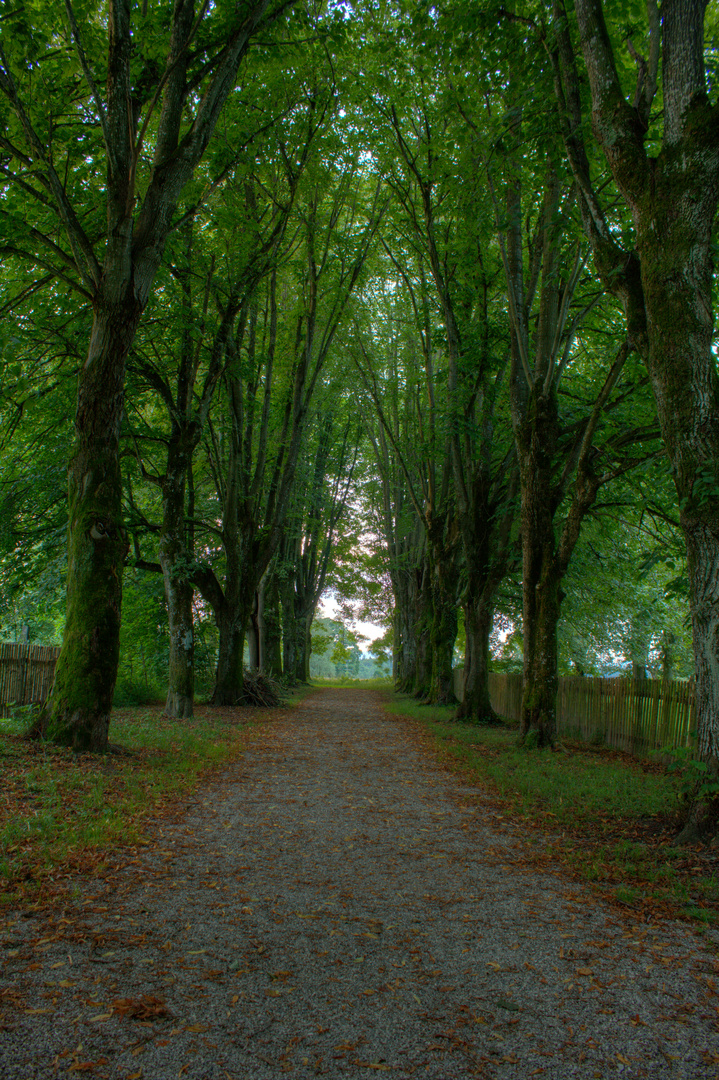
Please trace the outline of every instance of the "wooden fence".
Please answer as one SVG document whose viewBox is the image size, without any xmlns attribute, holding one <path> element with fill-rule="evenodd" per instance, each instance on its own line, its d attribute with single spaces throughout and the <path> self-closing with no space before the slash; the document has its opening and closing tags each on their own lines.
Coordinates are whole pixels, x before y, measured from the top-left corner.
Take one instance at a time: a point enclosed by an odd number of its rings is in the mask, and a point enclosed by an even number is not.
<svg viewBox="0 0 719 1080">
<path fill-rule="evenodd" d="M 639 756 L 660 748 L 683 748 L 690 746 L 690 733 L 695 727 L 694 709 L 695 701 L 693 681 L 665 681 L 648 679 L 581 677 L 560 677 L 557 705 L 557 730 L 560 735 L 572 736 L 614 747 Z M 520 673 L 490 673 L 490 697 L 495 711 L 508 719 L 519 721 L 522 691 L 522 677 Z M 461 668 L 455 675 L 455 693 L 461 694 Z"/>
<path fill-rule="evenodd" d="M 5 717 L 10 716 L 10 707 L 16 705 L 25 705 L 44 702 L 48 696 L 53 682 L 56 661 L 60 651 L 59 646 L 43 646 L 23 644 L 0 643 L 0 716 Z"/>
</svg>

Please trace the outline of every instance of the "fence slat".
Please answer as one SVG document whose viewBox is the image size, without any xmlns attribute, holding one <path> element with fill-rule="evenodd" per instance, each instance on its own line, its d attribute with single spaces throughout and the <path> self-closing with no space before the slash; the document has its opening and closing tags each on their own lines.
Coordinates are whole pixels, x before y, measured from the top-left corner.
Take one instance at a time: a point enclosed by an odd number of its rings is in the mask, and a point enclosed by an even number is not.
<svg viewBox="0 0 719 1080">
<path fill-rule="evenodd" d="M 53 682 L 55 665 L 60 652 L 60 646 L 41 646 L 22 643 L 0 643 L 0 717 L 10 717 L 12 707 L 18 705 L 41 704 L 47 699 Z"/>
<path fill-rule="evenodd" d="M 672 749 L 689 747 L 695 723 L 695 697 L 693 680 L 668 681 L 645 679 L 570 676 L 560 677 L 557 699 L 557 734 L 578 736 L 587 741 L 602 740 L 605 744 L 635 755 L 642 755 L 658 749 Z M 506 673 L 492 672 L 489 676 L 490 701 L 496 712 L 507 719 L 518 722 L 521 716 L 522 674 L 517 672 Z"/>
</svg>

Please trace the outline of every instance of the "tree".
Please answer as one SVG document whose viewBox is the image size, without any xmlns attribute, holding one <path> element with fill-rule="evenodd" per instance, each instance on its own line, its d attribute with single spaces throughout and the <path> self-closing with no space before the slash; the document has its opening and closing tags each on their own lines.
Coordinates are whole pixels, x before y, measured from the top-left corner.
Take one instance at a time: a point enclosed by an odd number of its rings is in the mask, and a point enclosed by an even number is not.
<svg viewBox="0 0 719 1080">
<path fill-rule="evenodd" d="M 637 67 L 636 89 L 630 99 L 619 75 L 616 48 L 607 25 L 601 0 L 576 0 L 576 17 L 590 90 L 593 132 L 632 219 L 633 230 L 624 246 L 610 228 L 594 187 L 582 131 L 582 98 L 567 15 L 562 0 L 554 5 L 554 48 L 558 95 L 563 110 L 565 145 L 579 191 L 585 229 L 591 240 L 597 266 L 609 289 L 623 300 L 630 336 L 646 362 L 656 401 L 657 411 L 678 494 L 680 521 L 686 544 L 695 659 L 697 724 L 700 757 L 715 770 L 719 767 L 719 419 L 719 382 L 712 346 L 712 233 L 719 195 L 719 105 L 709 103 L 703 54 L 706 0 L 663 0 L 661 16 L 654 0 L 647 5 L 648 61 L 629 42 Z M 662 103 L 661 121 L 651 113 L 658 92 Z"/>
<path fill-rule="evenodd" d="M 90 33 L 81 30 L 70 0 L 65 1 L 65 24 L 46 25 L 32 64 L 25 64 L 22 53 L 29 28 L 23 3 L 3 25 L 0 43 L 0 89 L 7 103 L 7 131 L 0 144 L 20 172 L 5 167 L 4 174 L 26 196 L 28 259 L 47 264 L 36 252 L 49 253 L 50 262 L 93 306 L 93 322 L 86 361 L 79 374 L 75 451 L 69 465 L 69 512 L 67 618 L 52 694 L 40 722 L 40 731 L 49 739 L 81 749 L 106 750 L 111 703 L 118 665 L 123 563 L 129 545 L 121 514 L 121 483 L 118 453 L 127 357 L 149 298 L 181 195 L 203 156 L 253 36 L 275 24 L 292 0 L 273 6 L 266 0 L 243 4 L 239 11 L 221 3 L 196 13 L 193 0 L 175 0 L 169 27 L 162 27 L 160 11 L 143 5 L 144 34 L 134 23 L 130 0 L 110 0 L 107 11 L 106 62 L 90 47 L 105 12 L 94 7 Z M 85 150 L 85 162 L 105 162 L 105 224 L 93 213 L 85 225 L 81 178 L 69 190 L 58 170 L 62 157 L 70 170 L 72 145 L 58 146 L 53 141 L 57 108 L 64 109 L 68 96 L 73 103 L 72 121 L 93 144 Z M 48 99 L 32 93 L 32 75 L 40 65 L 48 70 Z M 84 80 L 81 100 L 73 86 L 78 66 Z M 60 225 L 66 247 L 52 238 Z M 107 92 L 99 91 L 103 75 Z"/>
<path fill-rule="evenodd" d="M 283 643 L 283 674 L 289 683 L 308 682 L 311 639 L 310 630 L 320 596 L 324 589 L 333 558 L 338 529 L 345 511 L 355 468 L 361 434 L 351 419 L 341 425 L 343 429 L 338 442 L 336 413 L 339 396 L 336 387 L 329 397 L 334 400 L 334 416 L 328 409 L 329 399 L 316 415 L 313 432 L 307 430 L 307 442 L 315 442 L 313 457 L 305 451 L 305 469 L 298 470 L 294 504 L 289 513 L 279 554 L 277 572 L 282 608 Z"/>
<path fill-rule="evenodd" d="M 147 339 L 141 332 L 131 353 L 131 370 L 161 403 L 167 418 L 165 429 L 150 425 L 144 436 L 133 434 L 144 478 L 158 485 L 162 494 L 162 521 L 158 533 L 158 561 L 163 575 L 169 620 L 169 683 L 165 711 L 172 716 L 192 716 L 193 695 L 194 506 L 186 505 L 186 491 L 195 453 L 202 440 L 218 388 L 241 325 L 251 318 L 251 296 L 280 259 L 296 188 L 309 157 L 317 125 L 317 99 L 312 96 L 308 105 L 299 81 L 285 110 L 293 115 L 289 125 L 262 112 L 258 101 L 252 130 L 243 134 L 242 145 L 252 144 L 252 158 L 241 151 L 222 186 L 222 202 L 215 196 L 203 212 L 195 211 L 179 231 L 179 241 L 167 262 L 169 271 L 163 283 L 163 304 L 156 304 Z M 158 441 L 167 445 L 165 464 L 148 471 L 143 465 L 140 445 L 154 450 Z M 268 148 L 265 127 L 285 149 L 285 161 L 275 162 L 276 148 Z M 324 111 L 331 104 L 332 88 L 325 92 Z M 145 569 L 156 570 L 159 566 L 140 559 Z M 267 89 L 263 80 L 258 97 Z"/>
<path fill-rule="evenodd" d="M 326 141 L 296 205 L 298 223 L 286 265 L 272 271 L 263 296 L 258 288 L 251 298 L 246 322 L 234 345 L 234 355 L 224 377 L 225 412 L 206 443 L 222 514 L 223 585 L 214 567 L 208 565 L 195 571 L 194 582 L 214 611 L 220 632 L 217 678 L 213 700 L 215 704 L 234 704 L 242 695 L 245 634 L 260 583 L 279 546 L 290 504 L 311 404 L 351 296 L 363 268 L 381 213 L 376 197 L 366 191 L 356 153 L 347 155 Z M 279 292 L 284 318 L 280 320 Z"/>
</svg>

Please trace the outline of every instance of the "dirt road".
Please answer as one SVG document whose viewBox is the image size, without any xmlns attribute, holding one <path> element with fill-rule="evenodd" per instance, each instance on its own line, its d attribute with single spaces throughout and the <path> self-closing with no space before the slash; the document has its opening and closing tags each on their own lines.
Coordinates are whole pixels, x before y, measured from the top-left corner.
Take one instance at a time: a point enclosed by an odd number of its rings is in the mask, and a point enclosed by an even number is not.
<svg viewBox="0 0 719 1080">
<path fill-rule="evenodd" d="M 516 833 L 502 828 L 482 794 L 436 766 L 409 723 L 389 718 L 372 691 L 318 691 L 250 739 L 245 759 L 204 790 L 179 824 L 158 828 L 157 844 L 106 883 L 79 883 L 79 896 L 63 910 L 30 919 L 17 912 L 5 929 L 0 993 L 0 1075 L 6 1080 L 75 1075 L 142 1080 L 343 1077 L 503 1078 L 628 1077 L 715 1078 L 719 1073 L 717 973 L 719 968 L 707 943 L 680 924 L 648 929 L 628 924 L 561 879 L 526 867 Z"/>
</svg>

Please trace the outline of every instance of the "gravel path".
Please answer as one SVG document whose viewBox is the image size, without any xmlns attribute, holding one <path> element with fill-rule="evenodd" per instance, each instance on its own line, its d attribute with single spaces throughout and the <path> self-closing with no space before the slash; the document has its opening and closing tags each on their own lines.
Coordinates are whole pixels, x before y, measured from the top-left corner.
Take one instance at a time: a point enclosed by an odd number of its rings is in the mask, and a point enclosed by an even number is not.
<svg viewBox="0 0 719 1080">
<path fill-rule="evenodd" d="M 125 865 L 107 884 L 86 882 L 73 907 L 34 919 L 17 914 L 4 926 L 0 999 L 0 1077 L 7 1080 L 86 1074 L 126 1080 L 365 1077 L 384 1072 L 397 1078 L 639 1077 L 719 1077 L 718 965 L 706 943 L 681 924 L 637 929 L 557 877 L 534 871 L 522 857 L 521 837 L 500 823 L 480 793 L 434 765 L 410 723 L 387 717 L 372 691 L 318 691 L 249 740 L 244 760 L 207 788 L 179 824 L 159 826 L 156 846 Z"/>
</svg>

